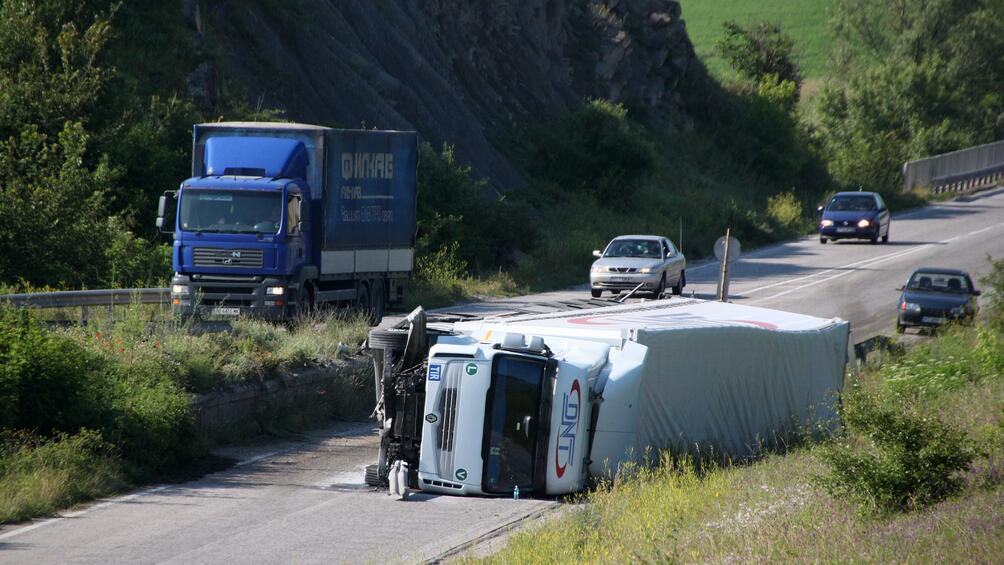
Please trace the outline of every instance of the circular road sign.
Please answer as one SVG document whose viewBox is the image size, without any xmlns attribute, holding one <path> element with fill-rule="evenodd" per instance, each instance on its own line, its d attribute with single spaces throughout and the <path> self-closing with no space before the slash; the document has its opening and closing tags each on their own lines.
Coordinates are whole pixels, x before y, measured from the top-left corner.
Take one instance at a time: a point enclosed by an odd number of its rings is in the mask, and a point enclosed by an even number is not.
<svg viewBox="0 0 1004 565">
<path fill-rule="evenodd" d="M 734 262 L 739 256 L 741 252 L 741 246 L 739 241 L 735 237 L 730 237 L 729 244 L 729 255 L 727 259 L 729 263 Z M 722 260 L 725 253 L 725 237 L 723 236 L 718 238 L 714 245 L 714 253 L 717 259 Z"/>
</svg>

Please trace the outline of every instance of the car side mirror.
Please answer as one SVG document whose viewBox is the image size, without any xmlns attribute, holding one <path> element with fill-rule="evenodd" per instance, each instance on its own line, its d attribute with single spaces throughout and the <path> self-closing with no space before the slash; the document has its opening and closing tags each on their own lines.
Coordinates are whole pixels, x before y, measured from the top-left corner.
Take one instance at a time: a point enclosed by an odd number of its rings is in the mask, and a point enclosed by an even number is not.
<svg viewBox="0 0 1004 565">
<path fill-rule="evenodd" d="M 896 287 L 897 292 L 898 291 L 902 291 L 905 290 L 905 286 L 903 285 Z"/>
<path fill-rule="evenodd" d="M 600 258 L 602 255 L 601 251 L 599 250 L 593 250 L 592 255 L 595 257 Z"/>
<path fill-rule="evenodd" d="M 822 213 L 824 209 L 825 208 L 821 205 L 817 205 L 817 212 Z"/>
<path fill-rule="evenodd" d="M 980 296 L 981 294 L 981 290 L 977 289 L 972 292 L 973 297 L 974 296 Z"/>
</svg>

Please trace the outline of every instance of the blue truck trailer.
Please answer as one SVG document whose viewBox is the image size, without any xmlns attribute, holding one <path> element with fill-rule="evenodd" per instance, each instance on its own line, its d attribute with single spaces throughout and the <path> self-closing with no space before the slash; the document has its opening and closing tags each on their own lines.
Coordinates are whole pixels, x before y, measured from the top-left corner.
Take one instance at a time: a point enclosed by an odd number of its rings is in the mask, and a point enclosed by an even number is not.
<svg viewBox="0 0 1004 565">
<path fill-rule="evenodd" d="M 403 285 L 413 270 L 417 198 L 417 133 L 401 131 L 347 130 L 295 123 L 230 122 L 194 125 L 192 175 L 175 191 L 166 191 L 160 200 L 157 224 L 163 231 L 173 231 L 172 311 L 181 317 L 230 317 L 246 315 L 280 321 L 301 315 L 318 306 L 347 303 L 369 313 L 372 321 L 379 322 L 386 306 L 403 299 Z"/>
</svg>

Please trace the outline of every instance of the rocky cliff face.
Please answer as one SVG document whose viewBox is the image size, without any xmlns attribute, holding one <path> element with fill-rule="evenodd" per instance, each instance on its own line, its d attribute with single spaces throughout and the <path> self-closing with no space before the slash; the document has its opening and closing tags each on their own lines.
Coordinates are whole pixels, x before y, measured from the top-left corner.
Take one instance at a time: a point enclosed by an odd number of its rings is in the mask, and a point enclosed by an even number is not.
<svg viewBox="0 0 1004 565">
<path fill-rule="evenodd" d="M 423 138 L 437 145 L 445 141 L 456 146 L 457 155 L 499 186 L 520 186 L 524 180 L 491 143 L 517 122 L 576 107 L 586 97 L 602 97 L 628 105 L 669 128 L 688 128 L 694 111 L 684 101 L 705 90 L 706 77 L 687 35 L 679 4 L 670 0 L 308 0 L 277 2 L 272 0 L 190 0 L 183 2 L 184 12 L 193 22 L 206 49 L 222 54 L 220 60 L 249 93 L 251 105 L 283 109 L 291 120 L 342 126 L 418 130 Z M 190 91 L 212 107 L 218 70 L 203 64 L 190 79 Z"/>
</svg>

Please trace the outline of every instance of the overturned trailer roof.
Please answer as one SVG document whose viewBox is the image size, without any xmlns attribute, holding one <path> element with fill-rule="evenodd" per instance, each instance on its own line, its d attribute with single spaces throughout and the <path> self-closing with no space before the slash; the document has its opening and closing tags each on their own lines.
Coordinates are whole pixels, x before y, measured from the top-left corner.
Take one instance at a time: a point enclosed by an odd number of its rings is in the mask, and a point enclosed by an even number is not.
<svg viewBox="0 0 1004 565">
<path fill-rule="evenodd" d="M 670 448 L 676 451 L 713 447 L 717 452 L 736 457 L 754 454 L 761 448 L 780 441 L 792 429 L 831 425 L 836 421 L 835 396 L 842 390 L 849 334 L 848 322 L 736 304 L 687 299 L 675 299 L 578 311 L 455 323 L 454 329 L 485 342 L 499 342 L 507 332 L 543 337 L 548 344 L 560 345 L 583 340 L 611 345 L 608 367 L 591 383 L 593 392 L 601 398 L 591 459 L 594 474 L 625 459 L 625 453 L 643 454 L 647 448 Z"/>
<path fill-rule="evenodd" d="M 786 332 L 814 331 L 846 323 L 839 319 L 824 319 L 806 315 L 737 304 L 691 299 L 672 299 L 652 302 L 552 313 L 481 319 L 455 323 L 453 329 L 490 341 L 494 332 L 503 331 L 545 336 L 551 335 L 563 337 L 603 341 L 616 345 L 626 339 L 635 339 L 640 331 L 651 332 L 716 327 L 753 328 Z"/>
</svg>

